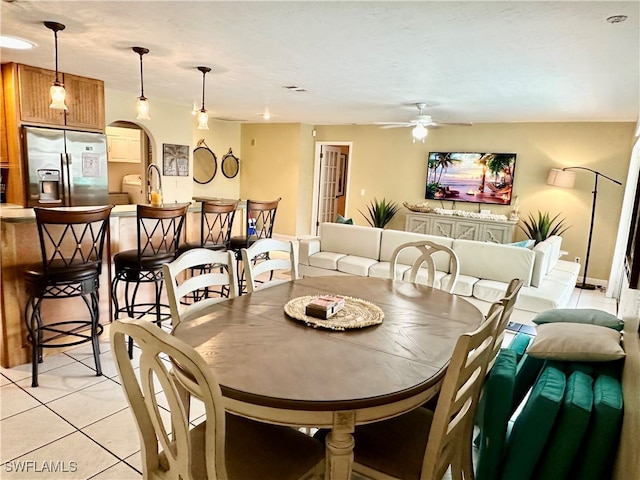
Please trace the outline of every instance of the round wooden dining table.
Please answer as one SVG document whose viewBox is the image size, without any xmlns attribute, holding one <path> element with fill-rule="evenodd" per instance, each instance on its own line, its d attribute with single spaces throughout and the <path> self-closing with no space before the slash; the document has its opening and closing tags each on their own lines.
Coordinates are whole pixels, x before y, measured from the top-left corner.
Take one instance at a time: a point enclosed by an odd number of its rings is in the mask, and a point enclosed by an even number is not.
<svg viewBox="0 0 640 480">
<path fill-rule="evenodd" d="M 482 312 L 462 298 L 433 288 L 400 281 L 356 276 L 320 276 L 288 282 L 213 305 L 200 318 L 178 324 L 173 334 L 194 348 L 211 368 L 221 387 L 227 411 L 263 422 L 295 426 L 322 427 L 332 429 L 326 439 L 326 479 L 349 479 L 351 474 L 354 440 L 352 434 L 356 425 L 383 420 L 414 409 L 436 395 L 459 335 L 477 328 L 483 319 Z M 364 299 L 378 306 L 384 314 L 384 321 L 378 325 L 339 331 L 311 327 L 286 315 L 283 307 L 292 298 L 319 294 L 331 294 Z"/>
</svg>

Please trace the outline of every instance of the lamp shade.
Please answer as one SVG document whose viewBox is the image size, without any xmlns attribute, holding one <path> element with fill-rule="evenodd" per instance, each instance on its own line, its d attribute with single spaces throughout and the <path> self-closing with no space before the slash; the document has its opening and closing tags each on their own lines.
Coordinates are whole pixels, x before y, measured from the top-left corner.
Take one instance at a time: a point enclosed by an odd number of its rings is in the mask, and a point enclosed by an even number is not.
<svg viewBox="0 0 640 480">
<path fill-rule="evenodd" d="M 575 173 L 570 171 L 559 169 L 551 169 L 548 175 L 547 184 L 558 187 L 565 188 L 573 188 L 575 179 Z"/>
<path fill-rule="evenodd" d="M 201 109 L 197 114 L 197 118 L 198 122 L 197 129 L 202 130 L 209 130 L 208 123 L 208 113 L 205 109 Z"/>
<path fill-rule="evenodd" d="M 66 93 L 63 85 L 59 83 L 54 83 L 50 88 L 51 103 L 49 106 L 50 109 L 67 110 L 67 107 L 65 103 Z"/>
<path fill-rule="evenodd" d="M 149 111 L 149 103 L 145 97 L 139 97 L 137 102 L 136 107 L 137 114 L 136 119 L 141 120 L 150 120 Z"/>
</svg>

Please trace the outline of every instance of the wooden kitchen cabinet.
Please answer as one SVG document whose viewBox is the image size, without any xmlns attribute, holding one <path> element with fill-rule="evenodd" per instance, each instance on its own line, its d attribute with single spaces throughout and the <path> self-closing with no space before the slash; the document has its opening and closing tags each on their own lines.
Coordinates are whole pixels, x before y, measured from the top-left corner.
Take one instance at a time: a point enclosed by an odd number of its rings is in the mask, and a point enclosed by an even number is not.
<svg viewBox="0 0 640 480">
<path fill-rule="evenodd" d="M 22 123 L 43 125 L 103 132 L 105 127 L 104 96 L 104 83 L 100 80 L 92 79 L 64 73 L 59 73 L 59 79 L 65 84 L 67 111 L 50 109 L 49 89 L 55 78 L 54 71 L 23 65 L 16 65 L 17 71 L 17 90 L 19 97 L 19 118 Z"/>
</svg>

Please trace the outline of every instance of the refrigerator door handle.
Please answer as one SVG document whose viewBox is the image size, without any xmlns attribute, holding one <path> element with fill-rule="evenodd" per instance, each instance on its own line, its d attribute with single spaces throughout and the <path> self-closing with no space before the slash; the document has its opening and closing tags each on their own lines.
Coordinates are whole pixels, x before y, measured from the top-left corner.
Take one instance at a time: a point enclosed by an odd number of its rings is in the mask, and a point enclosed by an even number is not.
<svg viewBox="0 0 640 480">
<path fill-rule="evenodd" d="M 61 171 L 61 185 L 60 183 L 61 199 L 62 205 L 67 206 L 69 201 L 70 197 L 68 190 L 68 184 L 69 172 L 67 166 L 67 159 L 65 153 L 60 153 Z"/>
<path fill-rule="evenodd" d="M 66 160 L 66 169 L 68 177 L 67 178 L 67 183 L 69 195 L 68 198 L 67 206 L 72 206 L 72 201 L 74 197 L 74 189 L 73 166 L 73 158 L 71 154 L 67 153 L 65 154 Z"/>
</svg>

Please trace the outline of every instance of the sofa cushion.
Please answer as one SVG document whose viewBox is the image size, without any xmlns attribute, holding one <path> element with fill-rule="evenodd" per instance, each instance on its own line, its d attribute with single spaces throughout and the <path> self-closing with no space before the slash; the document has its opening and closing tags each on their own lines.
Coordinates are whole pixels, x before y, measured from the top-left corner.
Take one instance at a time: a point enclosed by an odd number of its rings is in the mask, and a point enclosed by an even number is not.
<svg viewBox="0 0 640 480">
<path fill-rule="evenodd" d="M 512 412 L 516 410 L 525 397 L 537 378 L 545 364 L 545 360 L 532 357 L 525 353 L 518 363 L 516 375 L 516 379 L 513 398 Z"/>
<path fill-rule="evenodd" d="M 580 272 L 581 266 L 579 263 L 562 260 L 558 260 L 556 263 L 554 268 L 547 273 L 551 273 L 554 271 L 562 271 L 569 272 L 577 276 Z"/>
<path fill-rule="evenodd" d="M 369 268 L 378 263 L 376 259 L 351 255 L 341 257 L 337 262 L 338 271 L 354 275 L 365 276 L 369 276 Z"/>
<path fill-rule="evenodd" d="M 535 260 L 532 275 L 531 286 L 539 287 L 548 272 L 553 249 L 551 243 L 541 242 L 532 248 L 535 255 Z"/>
<path fill-rule="evenodd" d="M 473 288 L 476 282 L 480 280 L 479 278 L 467 275 L 459 275 L 455 286 L 453 292 L 454 294 L 467 297 L 473 297 Z"/>
<path fill-rule="evenodd" d="M 592 324 L 615 329 L 621 331 L 624 326 L 624 321 L 609 313 L 598 309 L 555 309 L 541 312 L 532 320 L 536 325 L 559 322 L 578 323 Z"/>
<path fill-rule="evenodd" d="M 473 296 L 478 299 L 491 303 L 501 300 L 504 296 L 508 287 L 508 283 L 506 283 L 499 281 L 480 279 L 473 285 Z"/>
<path fill-rule="evenodd" d="M 390 263 L 386 261 L 382 261 L 372 265 L 369 269 L 369 276 L 379 278 L 390 278 Z M 402 274 L 411 267 L 405 265 L 401 265 L 397 264 L 396 268 L 398 275 L 402 275 Z"/>
<path fill-rule="evenodd" d="M 308 259 L 309 265 L 320 268 L 324 268 L 330 270 L 338 270 L 338 260 L 346 256 L 345 254 L 341 253 L 337 253 L 329 251 L 322 251 L 309 256 Z"/>
<path fill-rule="evenodd" d="M 460 267 L 460 274 L 474 276 L 479 278 L 508 283 L 511 279 L 516 278 L 523 280 L 525 286 L 530 285 L 534 263 L 535 253 L 528 249 L 498 244 L 456 239 L 453 243 L 453 249 L 458 256 Z"/>
<path fill-rule="evenodd" d="M 400 246 L 410 242 L 429 241 L 451 248 L 453 241 L 452 239 L 445 237 L 408 232 L 393 230 L 384 230 L 381 237 L 380 258 L 381 261 L 390 262 L 394 251 Z M 404 250 L 399 256 L 398 263 L 405 265 L 412 265 L 421 254 L 416 248 Z M 447 272 L 449 271 L 449 256 L 443 253 L 438 253 L 433 256 L 436 264 L 436 269 Z"/>
<path fill-rule="evenodd" d="M 534 478 L 541 480 L 563 480 L 573 477 L 568 476 L 573 461 L 576 457 L 589 423 L 593 405 L 593 379 L 588 375 L 580 371 L 575 371 L 568 376 L 566 390 L 563 403 L 551 434 L 535 473 Z"/>
<path fill-rule="evenodd" d="M 416 283 L 426 285 L 428 276 L 428 270 L 425 268 L 420 268 L 417 273 L 415 281 Z M 436 270 L 433 284 L 433 288 L 440 288 L 443 279 L 449 275 L 448 273 Z M 404 272 L 403 277 L 403 281 L 410 281 L 411 269 L 409 268 Z"/>
<path fill-rule="evenodd" d="M 621 334 L 617 331 L 609 328 L 596 325 L 573 323 L 550 323 L 538 325 L 536 338 L 527 351 L 529 355 L 538 358 L 565 361 L 579 361 L 592 362 L 617 360 L 624 357 L 625 353 L 620 344 Z"/>
<path fill-rule="evenodd" d="M 320 226 L 321 248 L 321 252 L 331 252 L 371 258 L 377 260 L 379 259 L 381 235 L 383 229 L 369 227 L 331 223 L 322 223 Z"/>
<path fill-rule="evenodd" d="M 566 306 L 570 299 L 572 293 L 575 286 L 574 282 L 565 283 L 546 278 L 539 287 L 523 287 L 520 291 L 517 303 L 517 309 L 535 312 L 560 308 Z"/>
<path fill-rule="evenodd" d="M 551 366 L 547 366 L 538 378 L 526 403 L 516 420 L 508 440 L 502 478 L 504 480 L 528 480 L 532 475 L 552 429 L 563 399 L 566 383 L 565 373 Z"/>
<path fill-rule="evenodd" d="M 483 388 L 483 395 L 481 401 L 482 412 L 479 450 L 479 454 L 475 474 L 477 480 L 492 480 L 497 478 L 501 464 L 507 430 L 508 421 L 511 415 L 511 410 L 517 363 L 517 355 L 514 350 L 501 349 Z"/>
<path fill-rule="evenodd" d="M 532 339 L 532 337 L 524 333 L 519 332 L 511 341 L 508 346 L 508 349 L 514 351 L 517 357 L 518 362 L 522 358 L 526 351 L 526 350 Z"/>
<path fill-rule="evenodd" d="M 590 422 L 578 455 L 575 460 L 568 478 L 584 480 L 598 480 L 612 478 L 611 474 L 619 442 L 619 438 L 623 415 L 623 395 L 620 382 L 615 378 L 605 375 L 601 375 L 595 380 L 593 390 L 593 408 Z"/>
</svg>

